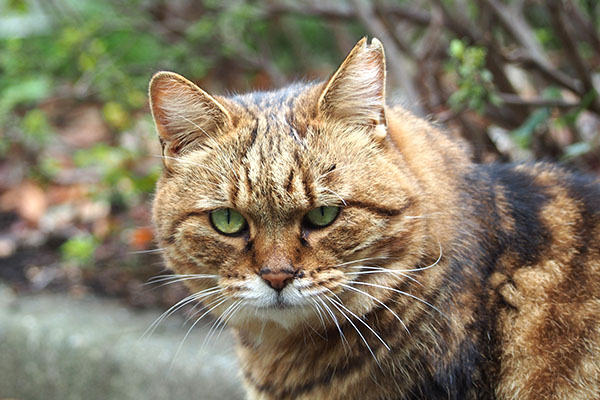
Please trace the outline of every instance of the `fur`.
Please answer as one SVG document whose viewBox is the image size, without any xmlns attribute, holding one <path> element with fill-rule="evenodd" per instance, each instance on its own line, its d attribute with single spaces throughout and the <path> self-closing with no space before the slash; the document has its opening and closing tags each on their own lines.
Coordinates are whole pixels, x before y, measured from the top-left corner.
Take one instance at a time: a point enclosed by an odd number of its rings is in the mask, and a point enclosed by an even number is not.
<svg viewBox="0 0 600 400">
<path fill-rule="evenodd" d="M 600 183 L 549 164 L 474 165 L 462 143 L 401 108 L 385 105 L 385 59 L 380 42 L 359 41 L 336 73 L 325 83 L 297 84 L 279 90 L 228 97 L 211 96 L 177 74 L 162 72 L 153 77 L 150 87 L 151 106 L 165 157 L 165 172 L 158 182 L 153 214 L 157 237 L 169 267 L 185 279 L 195 301 L 199 299 L 221 320 L 233 328 L 249 399 L 599 399 L 600 395 Z M 235 237 L 219 234 L 210 223 L 210 211 L 221 208 L 236 208 L 248 221 L 248 229 Z M 302 223 L 307 212 L 319 206 L 338 206 L 342 210 L 332 225 L 315 230 Z M 294 278 L 278 293 L 259 274 L 264 267 L 272 271 L 293 271 Z"/>
</svg>

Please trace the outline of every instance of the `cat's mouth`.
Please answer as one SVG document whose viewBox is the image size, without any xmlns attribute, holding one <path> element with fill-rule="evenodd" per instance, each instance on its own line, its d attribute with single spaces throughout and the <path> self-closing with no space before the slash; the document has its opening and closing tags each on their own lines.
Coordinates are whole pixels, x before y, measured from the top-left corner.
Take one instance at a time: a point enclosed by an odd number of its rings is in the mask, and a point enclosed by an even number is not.
<svg viewBox="0 0 600 400">
<path fill-rule="evenodd" d="M 257 305 L 256 308 L 263 310 L 270 310 L 274 309 L 279 310 L 287 310 L 299 307 L 299 305 L 292 302 L 286 299 L 285 296 L 278 292 L 273 299 L 269 302 L 264 304 Z"/>
</svg>

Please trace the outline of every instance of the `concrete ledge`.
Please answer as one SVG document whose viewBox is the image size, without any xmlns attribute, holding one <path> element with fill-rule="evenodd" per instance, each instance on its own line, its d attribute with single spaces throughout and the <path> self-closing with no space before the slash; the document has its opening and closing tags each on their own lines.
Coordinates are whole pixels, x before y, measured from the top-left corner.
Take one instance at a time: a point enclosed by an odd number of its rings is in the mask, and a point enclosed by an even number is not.
<svg viewBox="0 0 600 400">
<path fill-rule="evenodd" d="M 181 318 L 169 318 L 148 338 L 140 339 L 143 333 L 161 312 L 136 313 L 113 301 L 95 298 L 76 300 L 60 295 L 40 295 L 16 298 L 0 286 L 0 398 L 12 398 L 26 400 L 79 400 L 162 399 L 234 400 L 244 398 L 230 334 L 225 332 L 202 347 L 209 326 L 196 326 L 175 358 L 175 353 L 187 331 Z"/>
</svg>

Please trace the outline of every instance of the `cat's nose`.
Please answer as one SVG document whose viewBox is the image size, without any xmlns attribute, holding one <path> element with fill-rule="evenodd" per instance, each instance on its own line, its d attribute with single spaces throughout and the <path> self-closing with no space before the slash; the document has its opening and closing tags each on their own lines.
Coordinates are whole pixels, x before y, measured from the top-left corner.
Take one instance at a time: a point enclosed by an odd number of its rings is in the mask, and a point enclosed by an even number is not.
<svg viewBox="0 0 600 400">
<path fill-rule="evenodd" d="M 274 289 L 279 292 L 289 283 L 294 279 L 294 275 L 293 271 L 285 269 L 277 271 L 273 271 L 268 268 L 264 267 L 259 271 L 259 275 L 266 281 L 268 285 Z"/>
</svg>

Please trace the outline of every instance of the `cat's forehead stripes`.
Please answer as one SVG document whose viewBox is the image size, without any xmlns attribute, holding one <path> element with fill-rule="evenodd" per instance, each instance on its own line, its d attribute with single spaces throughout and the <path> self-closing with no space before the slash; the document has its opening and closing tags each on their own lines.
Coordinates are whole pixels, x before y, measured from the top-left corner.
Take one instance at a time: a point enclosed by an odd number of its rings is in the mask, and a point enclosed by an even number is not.
<svg viewBox="0 0 600 400">
<path fill-rule="evenodd" d="M 272 111 L 271 109 L 279 110 L 293 105 L 293 101 L 306 91 L 306 89 L 313 85 L 298 83 L 271 91 L 260 91 L 234 96 L 229 98 L 230 100 L 256 114 Z"/>
</svg>

